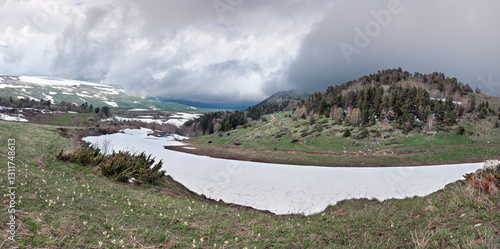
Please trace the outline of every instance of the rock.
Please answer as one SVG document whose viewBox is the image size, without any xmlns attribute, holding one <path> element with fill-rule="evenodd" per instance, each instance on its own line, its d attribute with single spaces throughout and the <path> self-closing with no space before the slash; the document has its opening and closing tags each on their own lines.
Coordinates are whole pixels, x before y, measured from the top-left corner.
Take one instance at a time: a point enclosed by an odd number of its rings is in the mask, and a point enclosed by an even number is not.
<svg viewBox="0 0 500 249">
<path fill-rule="evenodd" d="M 484 169 L 493 169 L 495 168 L 500 165 L 499 160 L 487 160 L 484 164 Z"/>
</svg>

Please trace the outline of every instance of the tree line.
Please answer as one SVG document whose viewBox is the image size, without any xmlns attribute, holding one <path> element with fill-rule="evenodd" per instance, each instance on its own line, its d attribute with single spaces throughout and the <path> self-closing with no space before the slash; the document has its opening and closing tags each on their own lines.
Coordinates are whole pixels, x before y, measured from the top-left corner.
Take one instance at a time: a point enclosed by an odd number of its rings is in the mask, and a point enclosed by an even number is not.
<svg viewBox="0 0 500 249">
<path fill-rule="evenodd" d="M 90 105 L 86 102 L 80 105 L 73 103 L 63 101 L 60 103 L 53 103 L 49 100 L 38 100 L 27 98 L 15 99 L 11 96 L 8 98 L 4 98 L 0 97 L 0 106 L 15 108 L 26 108 L 43 109 L 51 111 L 71 112 L 84 113 L 103 113 L 109 118 L 111 114 L 109 106 L 98 107 L 94 107 L 91 103 Z"/>
</svg>

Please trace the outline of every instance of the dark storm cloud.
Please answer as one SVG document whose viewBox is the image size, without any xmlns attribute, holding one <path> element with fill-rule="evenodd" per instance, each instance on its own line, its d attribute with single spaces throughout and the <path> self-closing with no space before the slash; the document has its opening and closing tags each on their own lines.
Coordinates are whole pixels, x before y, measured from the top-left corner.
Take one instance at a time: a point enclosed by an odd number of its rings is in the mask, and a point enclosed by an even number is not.
<svg viewBox="0 0 500 249">
<path fill-rule="evenodd" d="M 500 51 L 499 47 L 500 33 L 495 30 L 494 23 L 500 23 L 500 16 L 496 13 L 500 6 L 500 2 L 490 1 L 479 1 L 475 2 L 459 1 L 416 1 L 403 0 L 399 1 L 354 1 L 344 2 L 328 13 L 326 17 L 314 27 L 313 31 L 304 39 L 298 56 L 289 69 L 289 82 L 294 86 L 305 89 L 323 90 L 328 85 L 339 84 L 382 69 L 402 67 L 406 71 L 428 73 L 438 71 L 473 85 L 481 85 L 479 78 L 494 74 L 500 82 L 500 74 L 497 70 L 500 63 Z M 494 82 L 488 79 L 483 81 L 489 84 L 482 87 L 493 89 Z"/>
</svg>

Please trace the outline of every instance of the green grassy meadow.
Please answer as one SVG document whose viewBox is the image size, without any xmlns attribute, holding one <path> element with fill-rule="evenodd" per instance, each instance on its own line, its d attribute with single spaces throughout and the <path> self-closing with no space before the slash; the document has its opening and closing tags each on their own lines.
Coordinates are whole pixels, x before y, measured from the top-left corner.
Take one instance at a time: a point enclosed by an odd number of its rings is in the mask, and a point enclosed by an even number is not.
<svg viewBox="0 0 500 249">
<path fill-rule="evenodd" d="M 498 158 L 500 154 L 500 128 L 495 128 L 496 118 L 478 120 L 467 116 L 457 125 L 447 128 L 436 128 L 437 132 L 430 134 L 419 129 L 406 133 L 398 128 L 394 129 L 390 126 L 384 128 L 379 124 L 366 127 L 355 127 L 336 124 L 333 119 L 316 116 L 312 125 L 309 118 L 295 121 L 291 118 L 291 111 L 265 116 L 263 120 L 250 121 L 246 128 L 242 128 L 226 133 L 215 134 L 192 138 L 188 141 L 198 148 L 202 149 L 204 154 L 224 157 L 224 151 L 230 150 L 243 159 L 251 158 L 250 154 L 257 150 L 262 153 L 267 162 L 286 163 L 325 166 L 369 166 L 424 165 L 473 162 L 480 162 L 486 159 Z M 460 124 L 469 135 L 460 135 L 455 131 Z M 283 153 L 292 154 L 290 160 L 284 160 Z M 346 129 L 350 130 L 351 136 L 345 138 L 343 134 Z"/>
<path fill-rule="evenodd" d="M 0 221 L 2 236 L 1 248 L 17 247 L 22 248 L 343 248 L 362 247 L 385 248 L 428 248 L 445 247 L 494 248 L 500 246 L 500 195 L 498 191 L 490 194 L 478 192 L 465 181 L 456 182 L 429 196 L 379 202 L 375 200 L 346 200 L 315 215 L 277 215 L 206 199 L 189 191 L 169 177 L 165 177 L 159 184 L 139 186 L 115 182 L 103 177 L 97 169 L 88 166 L 57 161 L 54 156 L 63 148 L 67 151 L 80 147 L 78 143 L 57 134 L 57 126 L 0 121 L 0 154 L 3 163 L 8 160 L 8 139 L 15 139 L 16 187 L 16 242 L 9 241 L 7 231 L 8 185 L 6 164 L 2 163 L 0 183 L 3 194 Z M 419 146 L 419 141 L 411 140 L 413 144 Z"/>
</svg>

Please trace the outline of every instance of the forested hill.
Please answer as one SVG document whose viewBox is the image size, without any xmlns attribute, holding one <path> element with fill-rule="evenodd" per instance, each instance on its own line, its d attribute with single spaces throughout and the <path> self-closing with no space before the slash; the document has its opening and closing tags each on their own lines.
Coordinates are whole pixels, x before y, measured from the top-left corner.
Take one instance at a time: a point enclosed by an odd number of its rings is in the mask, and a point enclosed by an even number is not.
<svg viewBox="0 0 500 249">
<path fill-rule="evenodd" d="M 441 73 L 423 74 L 417 73 L 411 74 L 400 69 L 385 70 L 336 86 L 328 87 L 325 92 L 312 94 L 309 98 L 299 101 L 295 116 L 300 117 L 312 113 L 329 116 L 339 121 L 344 121 L 353 125 L 373 123 L 381 120 L 395 121 L 399 124 L 416 121 L 426 121 L 430 114 L 439 121 L 445 121 L 450 125 L 454 124 L 457 116 L 461 116 L 464 112 L 470 112 L 476 109 L 477 100 L 469 95 L 473 92 L 469 85 L 458 82 L 456 78 L 450 78 Z"/>
<path fill-rule="evenodd" d="M 379 123 L 392 124 L 403 129 L 411 129 L 411 127 L 420 126 L 428 121 L 444 126 L 451 126 L 457 123 L 457 120 L 465 114 L 476 111 L 479 118 L 484 118 L 490 115 L 497 115 L 498 106 L 489 104 L 486 100 L 486 96 L 475 94 L 469 85 L 461 83 L 455 78 L 450 78 L 441 73 L 422 74 L 418 73 L 412 74 L 399 68 L 380 71 L 340 85 L 328 87 L 325 92 L 319 92 L 298 100 L 292 100 L 270 103 L 263 103 L 249 108 L 243 112 L 228 112 L 210 113 L 198 120 L 186 124 L 185 129 L 190 136 L 230 130 L 247 123 L 249 119 L 259 119 L 262 115 L 284 111 L 294 111 L 292 116 L 294 120 L 309 118 L 320 115 L 332 118 L 339 124 L 350 126 L 371 125 Z"/>
</svg>

